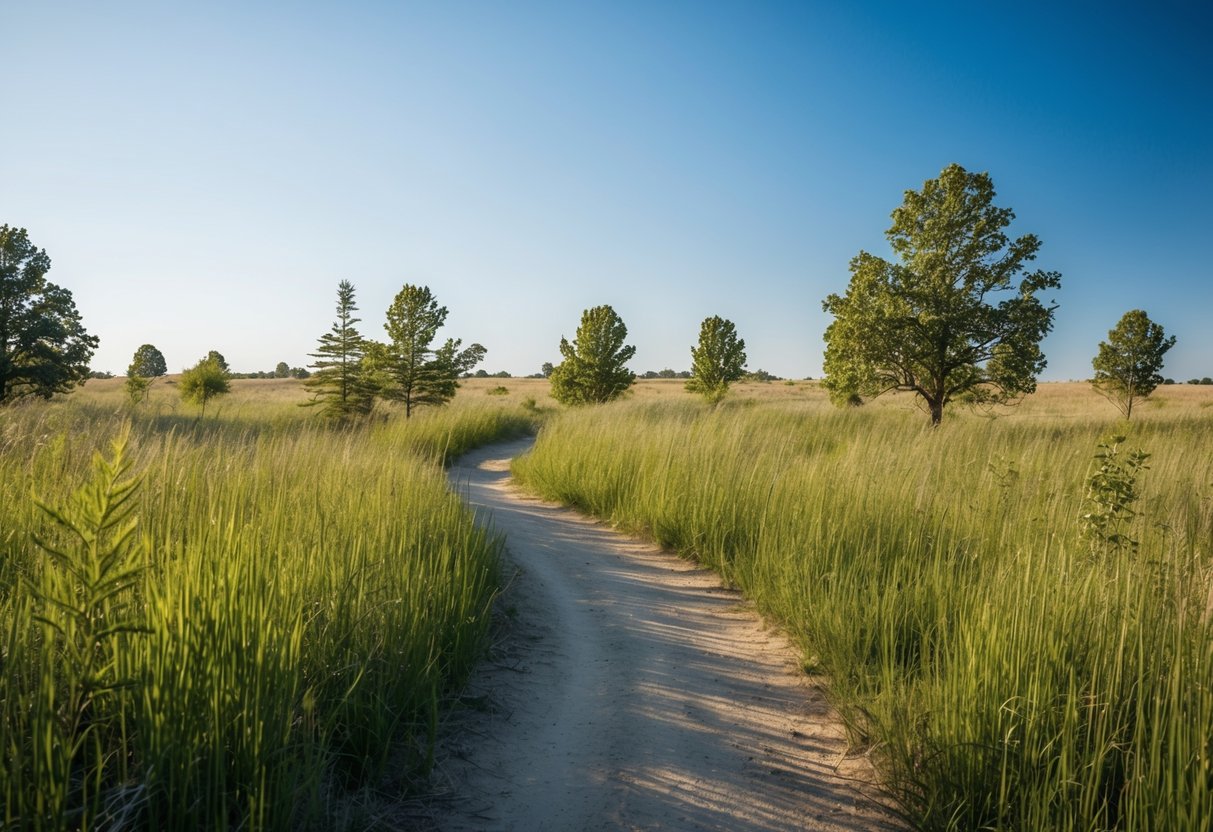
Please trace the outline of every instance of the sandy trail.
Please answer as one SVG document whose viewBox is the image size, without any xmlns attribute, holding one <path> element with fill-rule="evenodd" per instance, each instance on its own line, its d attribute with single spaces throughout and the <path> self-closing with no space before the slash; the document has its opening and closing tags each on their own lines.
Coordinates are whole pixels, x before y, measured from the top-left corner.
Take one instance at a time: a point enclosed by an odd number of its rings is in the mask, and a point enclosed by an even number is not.
<svg viewBox="0 0 1213 832">
<path fill-rule="evenodd" d="M 530 439 L 491 446 L 464 456 L 449 474 L 454 488 L 507 539 L 507 573 L 516 573 L 502 601 L 514 618 L 507 636 L 473 678 L 469 696 L 486 707 L 457 716 L 457 730 L 442 743 L 438 782 L 448 793 L 436 824 L 443 830 L 802 830 L 874 830 L 899 826 L 873 797 L 866 761 L 847 758 L 843 732 L 819 690 L 797 667 L 795 654 L 783 637 L 766 629 L 737 593 L 722 588 L 713 574 L 565 508 L 526 497 L 509 484 L 509 460 L 529 447 Z"/>
</svg>

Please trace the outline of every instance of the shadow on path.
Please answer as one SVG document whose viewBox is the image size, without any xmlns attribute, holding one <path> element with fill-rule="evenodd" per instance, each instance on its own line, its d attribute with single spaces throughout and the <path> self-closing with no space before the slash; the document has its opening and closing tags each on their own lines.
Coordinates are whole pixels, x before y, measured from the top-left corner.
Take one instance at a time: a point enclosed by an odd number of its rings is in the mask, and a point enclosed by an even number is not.
<svg viewBox="0 0 1213 832">
<path fill-rule="evenodd" d="M 847 758 L 844 732 L 820 691 L 797 667 L 795 653 L 782 636 L 767 629 L 739 594 L 722 588 L 716 576 L 655 547 L 620 534 L 573 511 L 524 496 L 509 484 L 509 459 L 529 448 L 530 439 L 491 446 L 465 456 L 449 471 L 453 488 L 507 539 L 507 573 L 515 573 L 500 603 L 513 614 L 507 637 L 474 677 L 468 697 L 487 706 L 480 712 L 465 712 L 445 746 L 440 772 L 448 793 L 437 827 L 446 830 L 864 830 L 901 828 L 875 796 L 867 761 Z"/>
</svg>

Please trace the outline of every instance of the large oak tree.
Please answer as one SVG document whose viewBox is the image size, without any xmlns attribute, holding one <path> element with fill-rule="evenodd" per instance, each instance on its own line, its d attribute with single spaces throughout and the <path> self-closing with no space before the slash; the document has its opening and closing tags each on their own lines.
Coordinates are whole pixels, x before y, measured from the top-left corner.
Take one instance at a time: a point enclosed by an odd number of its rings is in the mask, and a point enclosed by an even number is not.
<svg viewBox="0 0 1213 832">
<path fill-rule="evenodd" d="M 69 291 L 45 280 L 52 263 L 45 251 L 38 249 L 30 242 L 26 230 L 3 225 L 0 229 L 0 404 L 27 396 L 50 397 L 84 383 L 89 373 L 88 364 L 100 341 L 86 332 Z"/>
<path fill-rule="evenodd" d="M 956 400 L 990 404 L 1009 403 L 1035 390 L 1036 377 L 1047 364 L 1038 344 L 1051 328 L 1055 306 L 1043 304 L 1037 296 L 1043 290 L 1060 288 L 1060 273 L 1038 270 L 1023 274 L 1027 264 L 1034 260 L 1042 243 L 1031 233 L 1012 240 L 1003 232 L 1015 217 L 1011 209 L 994 206 L 995 189 L 988 173 L 972 173 L 953 163 L 918 191 L 906 190 L 903 204 L 895 210 L 886 235 L 899 262 L 890 262 L 863 250 L 850 262 L 851 280 L 845 295 L 829 294 L 822 307 L 835 318 L 826 331 L 825 384 L 836 403 L 851 403 L 892 390 L 910 391 L 923 399 L 933 425 L 939 425 L 945 406 Z"/>
</svg>

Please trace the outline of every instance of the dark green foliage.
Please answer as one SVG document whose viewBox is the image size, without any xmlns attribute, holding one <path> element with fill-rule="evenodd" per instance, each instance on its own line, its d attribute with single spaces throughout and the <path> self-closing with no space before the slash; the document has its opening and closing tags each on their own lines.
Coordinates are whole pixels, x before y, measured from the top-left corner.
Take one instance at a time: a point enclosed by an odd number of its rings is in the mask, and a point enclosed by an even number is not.
<svg viewBox="0 0 1213 832">
<path fill-rule="evenodd" d="M 572 405 L 603 403 L 622 395 L 635 381 L 635 375 L 624 365 L 635 355 L 635 346 L 624 345 L 628 329 L 610 305 L 602 305 L 584 311 L 572 345 L 562 337 L 559 348 L 564 359 L 551 373 L 552 396 L 562 403 Z"/>
<path fill-rule="evenodd" d="M 700 394 L 711 403 L 719 402 L 727 393 L 731 383 L 743 377 L 746 360 L 745 342 L 737 337 L 735 326 L 731 321 L 713 315 L 702 322 L 698 346 L 692 348 L 692 377 L 686 384 L 686 390 Z"/>
<path fill-rule="evenodd" d="M 1174 336 L 1168 338 L 1161 326 L 1151 321 L 1145 311 L 1139 309 L 1127 312 L 1109 333 L 1107 341 L 1100 342 L 1098 352 L 1092 363 L 1095 370 L 1093 387 L 1111 401 L 1127 419 L 1131 418 L 1134 403 L 1138 399 L 1148 397 L 1164 380 L 1160 373 L 1165 353 L 1173 347 L 1176 341 Z"/>
<path fill-rule="evenodd" d="M 224 356 L 216 350 L 210 350 L 204 359 L 215 363 L 224 374 L 230 374 L 230 368 Z"/>
<path fill-rule="evenodd" d="M 127 374 L 149 379 L 157 378 L 167 373 L 167 365 L 163 355 L 153 344 L 144 344 L 135 351 Z"/>
<path fill-rule="evenodd" d="M 554 365 L 550 362 L 544 362 L 541 366 L 541 376 L 544 378 L 550 378 L 554 368 Z"/>
<path fill-rule="evenodd" d="M 279 362 L 276 366 L 274 373 L 274 377 L 279 378 L 286 378 L 290 376 L 291 369 L 286 362 Z M 322 336 L 322 344 L 326 336 Z M 339 316 L 340 314 L 340 302 L 339 304 Z M 352 286 L 351 288 L 351 297 L 352 295 Z M 345 284 L 344 280 L 341 284 Z"/>
<path fill-rule="evenodd" d="M 373 405 L 374 396 L 363 370 L 364 340 L 355 325 L 361 320 L 353 316 L 357 310 L 353 284 L 343 279 L 339 284 L 337 296 L 337 318 L 330 331 L 320 337 L 316 353 L 310 355 L 317 360 L 311 366 L 317 371 L 305 380 L 305 386 L 313 395 L 307 406 L 319 405 L 325 418 L 340 419 L 369 413 Z M 274 373 L 279 377 L 285 377 L 292 372 L 283 361 Z"/>
<path fill-rule="evenodd" d="M 442 405 L 454 397 L 458 387 L 458 379 L 482 361 L 487 351 L 483 346 L 475 343 L 460 351 L 461 339 L 449 339 L 436 351 L 431 345 L 448 314 L 447 309 L 439 305 L 428 288 L 406 284 L 397 295 L 388 311 L 386 328 L 391 339 L 381 355 L 375 355 L 373 361 L 384 385 L 380 391 L 382 396 L 404 403 L 407 419 L 416 407 L 426 405 Z"/>
<path fill-rule="evenodd" d="M 1042 290 L 1060 287 L 1060 274 L 1037 270 L 1014 280 L 1036 256 L 1041 242 L 1031 233 L 1012 241 L 1002 232 L 1014 218 L 1013 211 L 993 205 L 995 191 L 988 173 L 972 174 L 954 163 L 918 191 L 906 191 L 903 204 L 892 213 L 893 224 L 885 234 L 900 260 L 895 264 L 863 251 L 850 262 L 851 279 L 846 295 L 829 294 L 822 307 L 836 318 L 826 330 L 825 385 L 836 403 L 846 404 L 858 396 L 876 396 L 893 389 L 913 392 L 924 400 L 933 424 L 939 424 L 945 406 L 955 400 L 990 404 L 1009 403 L 1035 390 L 1035 377 L 1047 364 L 1038 344 L 1051 329 L 1055 306 L 1044 306 L 1036 296 Z M 997 303 L 992 301 L 1000 292 L 1009 295 Z"/>
<path fill-rule="evenodd" d="M 70 292 L 46 280 L 51 262 L 45 251 L 37 249 L 29 240 L 26 230 L 3 225 L 0 229 L 0 404 L 27 396 L 47 398 L 82 384 L 89 376 L 88 363 L 100 340 L 85 331 Z"/>
</svg>

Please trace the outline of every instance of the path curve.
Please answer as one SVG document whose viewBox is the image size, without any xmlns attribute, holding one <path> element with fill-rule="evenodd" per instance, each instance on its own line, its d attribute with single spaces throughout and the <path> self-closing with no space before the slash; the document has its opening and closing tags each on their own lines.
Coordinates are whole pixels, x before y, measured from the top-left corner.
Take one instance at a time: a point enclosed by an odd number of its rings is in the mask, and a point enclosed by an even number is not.
<svg viewBox="0 0 1213 832">
<path fill-rule="evenodd" d="M 531 446 L 527 439 L 490 446 L 463 456 L 450 472 L 452 487 L 507 539 L 506 574 L 513 576 L 500 602 L 512 621 L 505 638 L 473 678 L 466 701 L 482 705 L 456 718 L 456 730 L 441 743 L 436 785 L 447 794 L 435 823 L 442 830 L 730 830 L 871 830 L 900 828 L 873 796 L 866 760 L 847 757 L 843 731 L 819 689 L 797 668 L 796 655 L 783 637 L 765 627 L 738 593 L 722 588 L 715 575 L 652 545 L 625 536 L 574 511 L 529 497 L 511 486 L 508 461 Z"/>
</svg>

